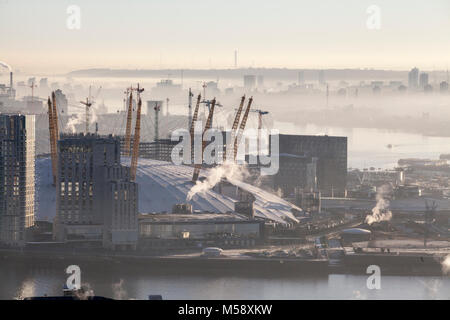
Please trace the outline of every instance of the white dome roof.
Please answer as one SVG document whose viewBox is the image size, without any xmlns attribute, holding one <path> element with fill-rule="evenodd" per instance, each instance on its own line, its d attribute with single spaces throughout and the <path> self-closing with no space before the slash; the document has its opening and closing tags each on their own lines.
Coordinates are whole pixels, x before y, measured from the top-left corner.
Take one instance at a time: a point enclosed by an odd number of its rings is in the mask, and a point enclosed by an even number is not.
<svg viewBox="0 0 450 320">
<path fill-rule="evenodd" d="M 193 185 L 191 181 L 193 171 L 192 167 L 177 165 L 168 162 L 139 158 L 136 181 L 139 185 L 139 212 L 143 213 L 171 211 L 174 204 L 185 203 L 189 191 Z M 238 181 L 231 182 L 255 196 L 254 208 L 255 216 L 282 223 L 294 223 L 298 221 L 291 212 L 292 208 L 301 212 L 300 208 L 288 202 L 273 194 L 251 185 Z M 36 192 L 37 196 L 36 217 L 42 220 L 50 220 L 55 216 L 56 200 L 55 189 L 51 183 L 51 162 L 49 158 L 36 159 Z M 234 211 L 234 204 L 235 200 L 212 190 L 208 190 L 204 193 L 198 193 L 188 202 L 192 204 L 194 210 L 199 210 L 204 212 L 225 213 Z M 129 159 L 124 158 L 122 162 L 129 165 Z M 206 169 L 200 174 L 204 176 L 207 171 Z"/>
</svg>

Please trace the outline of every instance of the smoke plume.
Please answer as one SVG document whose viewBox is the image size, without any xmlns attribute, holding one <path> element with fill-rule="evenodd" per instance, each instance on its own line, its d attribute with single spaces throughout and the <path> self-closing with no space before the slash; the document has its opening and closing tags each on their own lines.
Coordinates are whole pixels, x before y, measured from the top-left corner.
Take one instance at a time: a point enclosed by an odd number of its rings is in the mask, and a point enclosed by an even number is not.
<svg viewBox="0 0 450 320">
<path fill-rule="evenodd" d="M 9 72 L 13 71 L 12 70 L 11 66 L 8 64 L 4 62 L 0 61 L 0 66 L 2 66 L 6 68 L 8 68 Z"/>
<path fill-rule="evenodd" d="M 127 291 L 126 291 L 123 286 L 124 281 L 123 279 L 119 279 L 121 280 L 117 283 L 113 283 L 112 285 L 113 297 L 116 300 L 124 300 L 128 298 Z"/>
<path fill-rule="evenodd" d="M 392 187 L 389 185 L 383 185 L 377 189 L 376 202 L 377 200 L 376 206 L 372 210 L 372 215 L 366 215 L 365 222 L 370 225 L 376 222 L 387 221 L 391 220 L 392 216 L 392 212 L 390 210 L 390 196 L 392 192 Z"/>
<path fill-rule="evenodd" d="M 81 286 L 80 290 L 76 290 L 74 293 L 76 297 L 80 300 L 87 300 L 91 297 L 95 295 L 94 292 L 94 291 L 89 283 L 83 283 Z"/>
<path fill-rule="evenodd" d="M 445 258 L 442 262 L 442 271 L 444 275 L 446 275 L 450 274 L 450 254 L 445 257 Z"/>
<path fill-rule="evenodd" d="M 97 113 L 97 111 L 93 104 L 90 108 L 90 116 L 89 123 L 92 124 L 96 122 L 98 118 Z"/>
<path fill-rule="evenodd" d="M 82 117 L 78 114 L 73 114 L 69 119 L 66 125 L 66 130 L 68 130 L 72 132 L 70 133 L 75 133 L 76 131 L 76 125 L 82 124 L 83 122 Z"/>
<path fill-rule="evenodd" d="M 202 181 L 198 180 L 194 186 L 190 190 L 187 196 L 187 201 L 191 200 L 193 196 L 199 193 L 204 193 L 209 190 L 213 188 L 216 184 L 220 182 L 222 178 L 226 178 L 230 180 L 234 180 L 241 181 L 249 174 L 247 168 L 243 165 L 239 165 L 234 162 L 230 161 L 226 161 L 219 166 L 209 169 L 206 179 Z"/>
</svg>

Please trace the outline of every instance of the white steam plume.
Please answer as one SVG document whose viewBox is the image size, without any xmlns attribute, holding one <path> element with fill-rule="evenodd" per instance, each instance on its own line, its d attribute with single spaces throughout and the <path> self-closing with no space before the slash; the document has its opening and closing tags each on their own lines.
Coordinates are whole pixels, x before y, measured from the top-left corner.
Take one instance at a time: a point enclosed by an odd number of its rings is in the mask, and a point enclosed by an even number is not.
<svg viewBox="0 0 450 320">
<path fill-rule="evenodd" d="M 370 225 L 376 222 L 387 221 L 391 220 L 392 216 L 392 212 L 390 210 L 390 201 L 389 199 L 392 192 L 392 187 L 389 185 L 383 185 L 378 188 L 376 197 L 376 201 L 377 201 L 376 205 L 372 210 L 372 215 L 366 215 L 365 222 Z"/>
<path fill-rule="evenodd" d="M 91 125 L 92 124 L 96 122 L 98 118 L 96 111 L 96 109 L 93 104 L 90 108 L 90 117 L 89 121 Z"/>
<path fill-rule="evenodd" d="M 66 125 L 66 130 L 70 130 L 72 134 L 76 132 L 76 128 L 75 126 L 83 123 L 82 117 L 79 116 L 79 114 L 75 114 L 70 117 Z"/>
<path fill-rule="evenodd" d="M 450 254 L 444 258 L 444 259 L 441 264 L 442 264 L 442 271 L 444 275 L 446 275 L 450 274 Z"/>
<path fill-rule="evenodd" d="M 124 300 L 128 298 L 127 292 L 123 287 L 124 280 L 123 279 L 119 279 L 121 280 L 117 283 L 113 283 L 112 285 L 113 297 L 116 300 Z"/>
<path fill-rule="evenodd" d="M 213 188 L 216 184 L 220 182 L 222 178 L 226 178 L 232 180 L 242 181 L 244 177 L 248 176 L 248 171 L 245 165 L 239 165 L 234 162 L 230 161 L 226 161 L 219 166 L 209 169 L 206 179 L 202 181 L 198 180 L 194 186 L 190 190 L 187 196 L 187 201 L 191 200 L 193 196 L 199 193 L 204 193 L 209 190 Z"/>
<path fill-rule="evenodd" d="M 75 291 L 74 293 L 76 297 L 80 300 L 87 300 L 91 297 L 95 295 L 93 290 L 90 284 L 88 283 L 84 283 L 83 285 L 82 283 L 80 290 Z"/>
<path fill-rule="evenodd" d="M 2 66 L 6 68 L 8 68 L 9 71 L 12 72 L 12 67 L 8 64 L 4 62 L 0 61 L 0 66 Z"/>
</svg>

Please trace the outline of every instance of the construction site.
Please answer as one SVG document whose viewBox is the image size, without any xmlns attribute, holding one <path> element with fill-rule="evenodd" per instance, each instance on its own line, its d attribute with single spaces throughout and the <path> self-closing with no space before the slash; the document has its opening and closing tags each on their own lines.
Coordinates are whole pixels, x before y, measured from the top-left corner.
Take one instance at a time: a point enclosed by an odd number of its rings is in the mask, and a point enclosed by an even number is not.
<svg viewBox="0 0 450 320">
<path fill-rule="evenodd" d="M 138 248 L 140 242 L 145 243 L 140 248 L 148 247 L 149 240 L 162 238 L 151 231 L 143 231 L 144 227 L 154 229 L 166 215 L 170 222 L 170 228 L 177 223 L 183 226 L 165 236 L 167 241 L 159 242 L 159 247 L 170 247 L 170 238 L 175 247 L 195 247 L 199 241 L 217 241 L 223 244 L 226 239 L 230 246 L 252 246 L 264 244 L 266 229 L 271 226 L 281 225 L 286 228 L 301 221 L 297 218 L 303 214 L 301 208 L 271 193 L 240 180 L 225 170 L 219 180 L 206 186 L 210 166 L 202 171 L 203 162 L 185 165 L 172 164 L 171 155 L 178 142 L 167 139 L 159 139 L 159 120 L 160 104 L 149 102 L 154 112 L 154 142 L 141 142 L 142 112 L 142 95 L 144 91 L 139 85 L 126 89 L 125 135 L 99 135 L 97 123 L 94 132 L 90 132 L 90 114 L 93 103 L 92 96 L 80 102 L 84 108 L 84 118 L 85 124 L 83 132 L 74 132 L 62 129 L 58 103 L 54 91 L 47 101 L 50 156 L 41 155 L 36 161 L 37 186 L 37 220 L 53 222 L 52 240 L 80 246 L 111 248 L 124 251 Z M 244 132 L 250 112 L 259 113 L 259 126 L 262 126 L 261 117 L 268 112 L 251 108 L 253 99 L 242 96 L 230 132 L 233 143 L 220 145 L 222 156 L 227 162 L 234 163 L 238 152 L 238 146 L 244 138 Z M 200 116 L 200 105 L 205 104 L 208 111 L 206 122 L 202 129 L 202 137 L 212 128 L 216 108 L 223 107 L 216 99 L 208 100 L 197 94 L 194 104 L 194 95 L 189 89 L 188 121 L 193 150 L 196 123 Z M 209 144 L 202 138 L 201 155 Z M 242 233 L 237 231 L 237 226 L 251 229 Z M 241 170 L 245 170 L 243 165 L 232 164 Z M 189 231 L 189 225 L 194 225 L 196 231 Z M 224 221 L 230 221 L 229 227 L 225 227 Z M 156 241 L 150 247 L 157 248 Z M 216 226 L 210 231 L 210 224 Z"/>
</svg>

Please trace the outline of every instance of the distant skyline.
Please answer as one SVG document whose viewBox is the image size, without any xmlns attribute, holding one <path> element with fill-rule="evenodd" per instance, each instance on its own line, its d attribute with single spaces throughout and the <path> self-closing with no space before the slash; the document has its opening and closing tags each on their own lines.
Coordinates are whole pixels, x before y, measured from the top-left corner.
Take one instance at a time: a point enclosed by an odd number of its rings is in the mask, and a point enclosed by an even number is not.
<svg viewBox="0 0 450 320">
<path fill-rule="evenodd" d="M 23 0 L 0 0 L 0 60 L 23 72 L 50 73 L 63 73 L 79 69 L 98 68 L 131 69 L 188 69 L 233 68 L 237 49 L 237 67 L 276 67 L 315 69 L 322 68 L 366 68 L 400 70 L 408 70 L 414 66 L 426 70 L 446 70 L 450 62 L 450 0 L 423 1 L 351 0 L 344 1 L 324 0 L 317 1 L 287 0 L 274 1 L 256 0 L 237 1 L 193 0 L 167 0 L 163 1 L 145 0 L 116 1 L 58 0 L 27 1 Z M 66 24 L 70 15 L 66 11 L 71 4 L 80 7 L 81 29 L 70 30 Z M 366 10 L 374 4 L 380 9 L 380 29 L 370 29 L 365 25 L 371 14 Z"/>
</svg>

